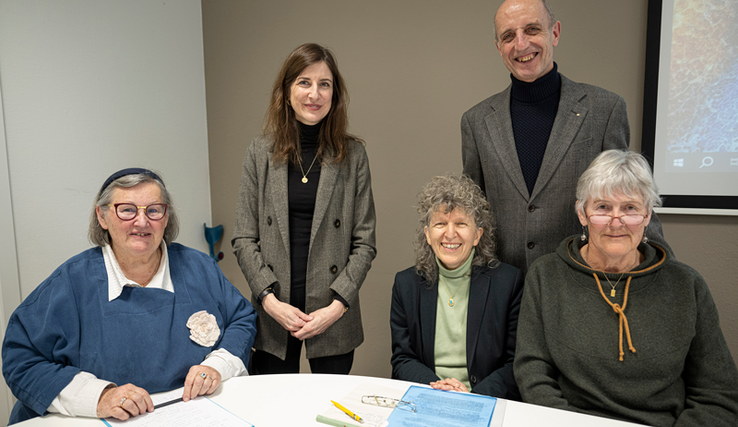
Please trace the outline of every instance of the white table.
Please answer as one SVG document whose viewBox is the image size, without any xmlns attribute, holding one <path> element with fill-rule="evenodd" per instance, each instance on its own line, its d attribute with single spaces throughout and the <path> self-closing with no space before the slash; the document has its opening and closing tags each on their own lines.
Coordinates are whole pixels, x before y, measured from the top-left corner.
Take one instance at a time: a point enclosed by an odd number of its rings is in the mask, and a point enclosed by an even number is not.
<svg viewBox="0 0 738 427">
<path fill-rule="evenodd" d="M 210 398 L 217 403 L 257 427 L 326 427 L 326 425 L 315 421 L 315 417 L 330 406 L 330 400 L 339 400 L 349 393 L 360 384 L 369 383 L 398 389 L 403 392 L 414 383 L 373 377 L 314 374 L 282 374 L 241 377 L 233 378 L 225 382 Z M 495 410 L 491 425 L 501 425 L 505 427 L 526 427 L 542 425 L 549 427 L 571 427 L 575 426 L 598 427 L 624 427 L 637 425 L 628 423 L 512 401 L 504 401 L 504 411 Z M 16 425 L 23 427 L 69 427 L 104 426 L 99 419 L 70 418 L 57 415 L 49 415 L 25 421 Z"/>
</svg>

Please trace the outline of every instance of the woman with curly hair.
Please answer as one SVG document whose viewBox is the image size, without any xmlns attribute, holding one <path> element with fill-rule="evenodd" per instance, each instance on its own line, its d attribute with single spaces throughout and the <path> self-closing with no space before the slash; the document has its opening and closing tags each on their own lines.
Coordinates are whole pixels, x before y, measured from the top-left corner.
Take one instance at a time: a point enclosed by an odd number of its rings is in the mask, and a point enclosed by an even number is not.
<svg viewBox="0 0 738 427">
<path fill-rule="evenodd" d="M 288 56 L 275 80 L 262 136 L 255 138 L 247 150 L 243 166 L 232 246 L 249 286 L 258 312 L 255 351 L 252 362 L 252 374 L 299 373 L 301 349 L 304 341 L 312 372 L 348 374 L 352 366 L 354 351 L 363 341 L 359 294 L 360 288 L 375 256 L 375 213 L 368 160 L 362 140 L 348 133 L 348 94 L 333 54 L 325 47 L 310 43 L 299 46 Z"/>
<path fill-rule="evenodd" d="M 513 375 L 517 322 L 523 286 L 523 275 L 518 268 L 500 262 L 495 258 L 494 223 L 489 204 L 481 190 L 466 176 L 446 175 L 435 177 L 418 195 L 418 211 L 420 218 L 415 245 L 415 266 L 398 273 L 393 287 L 390 323 L 392 335 L 392 378 L 429 384 L 437 389 L 471 392 L 509 399 L 520 399 Z"/>
</svg>

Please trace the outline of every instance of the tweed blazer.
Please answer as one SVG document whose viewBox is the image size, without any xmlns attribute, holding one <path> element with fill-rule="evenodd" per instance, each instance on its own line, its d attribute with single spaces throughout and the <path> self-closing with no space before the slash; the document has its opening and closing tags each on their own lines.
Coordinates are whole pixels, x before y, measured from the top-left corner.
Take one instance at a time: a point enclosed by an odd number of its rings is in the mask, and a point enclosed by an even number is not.
<svg viewBox="0 0 738 427">
<path fill-rule="evenodd" d="M 523 289 L 523 276 L 520 270 L 508 264 L 501 263 L 496 268 L 473 267 L 469 295 L 467 322 L 466 353 L 468 373 L 473 392 L 502 398 L 519 400 L 520 397 L 513 373 L 518 317 Z M 390 320 L 392 339 L 392 378 L 429 384 L 440 379 L 435 373 L 435 339 L 438 284 L 431 285 L 412 268 L 397 273 L 393 287 Z"/>
<path fill-rule="evenodd" d="M 598 87 L 574 82 L 561 75 L 560 102 L 541 166 L 533 191 L 529 195 L 520 166 L 513 133 L 510 109 L 511 86 L 476 105 L 464 113 L 461 122 L 463 171 L 485 192 L 499 227 L 495 232 L 499 259 L 518 267 L 525 273 L 533 261 L 544 254 L 554 252 L 560 241 L 570 235 L 583 232 L 575 210 L 577 180 L 598 154 L 609 149 L 628 150 L 630 134 L 625 101 L 618 95 Z M 654 213 L 646 235 L 665 245 L 661 225 Z"/>
<path fill-rule="evenodd" d="M 356 141 L 349 141 L 349 157 L 340 164 L 333 163 L 322 165 L 311 231 L 306 279 L 306 314 L 331 304 L 335 292 L 349 304 L 350 309 L 322 334 L 305 340 L 307 358 L 314 358 L 348 353 L 364 342 L 359 297 L 359 290 L 376 254 L 375 241 L 375 227 L 376 219 L 368 160 L 364 146 Z M 280 301 L 290 303 L 290 266 L 288 186 L 287 182 L 288 164 L 274 164 L 270 150 L 273 142 L 267 137 L 262 136 L 254 139 L 248 148 L 244 161 L 237 206 L 237 215 L 232 242 L 233 250 L 252 292 L 252 300 L 258 312 L 255 348 L 285 359 L 289 333 L 256 302 L 256 297 L 269 286 L 274 286 L 276 295 Z"/>
</svg>

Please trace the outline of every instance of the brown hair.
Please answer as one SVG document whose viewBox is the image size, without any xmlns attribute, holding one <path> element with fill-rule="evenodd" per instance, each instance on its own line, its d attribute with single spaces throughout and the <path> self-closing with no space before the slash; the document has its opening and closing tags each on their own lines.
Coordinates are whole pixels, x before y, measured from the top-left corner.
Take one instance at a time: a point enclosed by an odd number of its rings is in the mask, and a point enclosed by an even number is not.
<svg viewBox="0 0 738 427">
<path fill-rule="evenodd" d="M 322 121 L 319 139 L 318 157 L 324 164 L 329 157 L 337 164 L 348 157 L 348 143 L 351 139 L 364 143 L 361 139 L 348 133 L 348 94 L 344 81 L 339 73 L 336 61 L 330 50 L 318 44 L 308 43 L 296 48 L 285 61 L 274 82 L 270 103 L 265 116 L 263 130 L 264 134 L 273 138 L 271 150 L 273 159 L 276 163 L 297 163 L 300 155 L 299 129 L 293 108 L 288 104 L 293 84 L 304 69 L 316 63 L 325 62 L 333 76 L 333 92 L 330 111 Z"/>
</svg>

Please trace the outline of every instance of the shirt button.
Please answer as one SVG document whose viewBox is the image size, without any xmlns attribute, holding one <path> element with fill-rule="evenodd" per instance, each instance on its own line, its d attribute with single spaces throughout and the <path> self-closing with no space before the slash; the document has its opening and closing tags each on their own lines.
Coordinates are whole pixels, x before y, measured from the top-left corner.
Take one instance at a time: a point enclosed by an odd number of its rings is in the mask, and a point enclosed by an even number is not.
<svg viewBox="0 0 738 427">
<path fill-rule="evenodd" d="M 535 243 L 531 241 L 527 242 L 527 248 L 529 249 L 533 249 L 535 247 Z"/>
<path fill-rule="evenodd" d="M 470 381 L 472 384 L 476 384 L 477 380 L 474 374 L 470 377 Z"/>
<path fill-rule="evenodd" d="M 272 222 L 272 220 L 271 216 L 268 216 L 267 218 L 267 222 L 268 226 L 271 226 Z"/>
<path fill-rule="evenodd" d="M 528 206 L 528 210 L 529 212 L 533 212 L 538 208 L 534 205 L 532 204 Z"/>
<path fill-rule="evenodd" d="M 338 270 L 337 268 L 338 267 L 334 265 L 330 267 L 330 270 L 332 274 L 336 274 Z"/>
<path fill-rule="evenodd" d="M 339 228 L 341 224 L 340 220 L 338 219 L 336 219 L 334 224 L 336 228 Z"/>
</svg>

